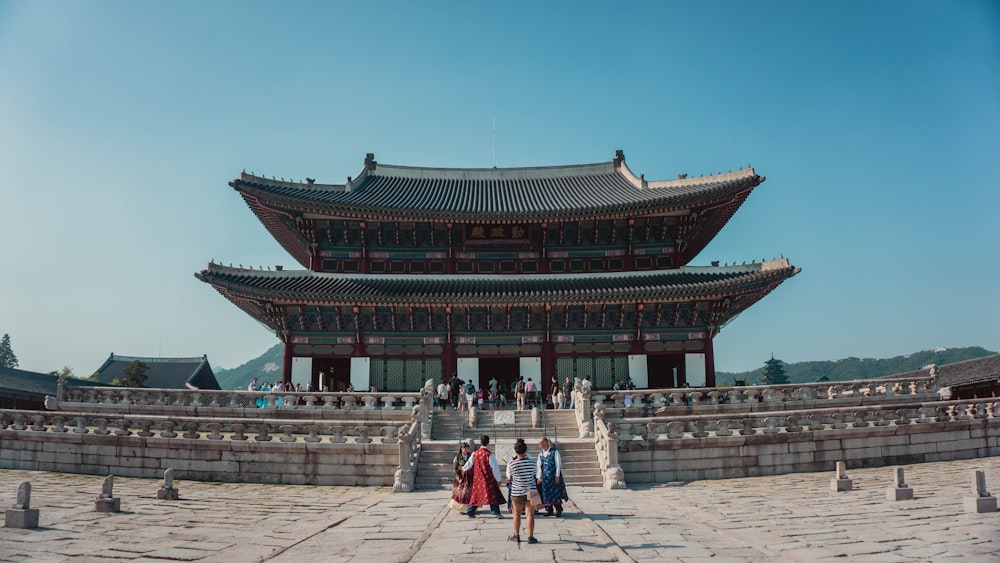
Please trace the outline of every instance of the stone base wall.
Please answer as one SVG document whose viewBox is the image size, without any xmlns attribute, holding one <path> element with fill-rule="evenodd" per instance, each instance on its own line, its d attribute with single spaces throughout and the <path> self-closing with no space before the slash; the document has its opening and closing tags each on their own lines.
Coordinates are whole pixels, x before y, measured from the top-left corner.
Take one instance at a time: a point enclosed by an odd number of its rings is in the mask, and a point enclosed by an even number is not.
<svg viewBox="0 0 1000 563">
<path fill-rule="evenodd" d="M 0 468 L 132 477 L 161 478 L 165 469 L 173 467 L 175 478 L 204 481 L 314 485 L 343 485 L 392 486 L 399 463 L 399 444 L 366 443 L 348 444 L 293 442 L 213 441 L 202 439 L 169 438 L 20 431 L 5 429 L 0 431 Z"/>
<path fill-rule="evenodd" d="M 629 483 L 654 483 L 761 476 L 798 472 L 834 471 L 836 461 L 845 461 L 848 468 L 873 467 L 994 456 L 1000 456 L 1000 417 L 960 421 L 932 422 L 899 426 L 848 428 L 834 430 L 787 432 L 764 434 L 647 440 L 638 438 L 619 441 L 619 462 Z"/>
</svg>

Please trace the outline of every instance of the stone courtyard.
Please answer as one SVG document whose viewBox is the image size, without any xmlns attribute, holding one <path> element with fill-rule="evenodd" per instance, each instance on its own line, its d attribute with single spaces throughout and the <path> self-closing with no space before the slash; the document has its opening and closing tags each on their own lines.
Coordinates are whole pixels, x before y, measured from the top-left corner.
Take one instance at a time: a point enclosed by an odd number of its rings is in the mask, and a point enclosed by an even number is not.
<svg viewBox="0 0 1000 563">
<path fill-rule="evenodd" d="M 115 478 L 114 494 L 121 497 L 122 513 L 95 513 L 93 500 L 101 490 L 103 477 L 0 469 L 0 506 L 11 508 L 20 482 L 32 481 L 31 506 L 42 511 L 38 530 L 0 528 L 0 561 L 127 560 L 154 561 L 461 561 L 520 560 L 569 561 L 812 561 L 835 558 L 840 561 L 937 561 L 962 558 L 971 561 L 1000 561 L 1000 513 L 965 513 L 962 498 L 970 493 L 972 470 L 986 469 L 989 490 L 1000 490 L 1000 457 L 906 466 L 906 481 L 914 490 L 914 500 L 887 502 L 886 489 L 892 482 L 891 467 L 849 470 L 855 490 L 836 494 L 830 490 L 831 473 L 813 473 L 667 484 L 618 490 L 569 486 L 571 500 L 563 518 L 537 518 L 537 545 L 507 543 L 512 527 L 509 513 L 502 521 L 483 513 L 473 520 L 446 508 L 450 492 L 442 489 L 393 495 L 389 488 L 292 486 L 177 481 L 181 500 L 156 500 L 160 480 Z"/>
</svg>

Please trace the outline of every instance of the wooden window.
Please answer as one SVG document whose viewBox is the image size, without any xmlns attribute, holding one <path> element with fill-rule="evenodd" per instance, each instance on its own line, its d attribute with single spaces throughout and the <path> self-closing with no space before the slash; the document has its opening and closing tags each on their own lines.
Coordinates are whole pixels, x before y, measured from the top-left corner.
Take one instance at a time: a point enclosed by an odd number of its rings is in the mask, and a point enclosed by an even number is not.
<svg viewBox="0 0 1000 563">
<path fill-rule="evenodd" d="M 565 261 L 561 260 L 552 260 L 550 263 L 550 272 L 560 273 L 565 272 L 566 264 L 565 266 Z"/>
<path fill-rule="evenodd" d="M 590 260 L 590 271 L 595 272 L 599 272 L 604 271 L 604 260 L 600 258 L 594 258 Z"/>
<path fill-rule="evenodd" d="M 585 261 L 581 259 L 574 259 L 570 261 L 570 271 L 575 273 L 584 272 L 585 270 Z"/>
<path fill-rule="evenodd" d="M 466 260 L 461 260 L 457 262 L 457 273 L 473 273 L 474 267 L 472 261 Z"/>
<path fill-rule="evenodd" d="M 430 273 L 437 274 L 443 274 L 445 271 L 445 265 L 444 261 L 438 261 L 431 261 L 429 264 L 429 269 Z"/>
<path fill-rule="evenodd" d="M 414 261 L 410 263 L 410 269 L 411 273 L 424 273 L 425 269 L 425 263 L 421 261 Z"/>
<path fill-rule="evenodd" d="M 495 262 L 493 261 L 484 260 L 479 262 L 479 272 L 484 273 L 493 273 L 495 270 Z"/>
<path fill-rule="evenodd" d="M 390 262 L 390 273 L 405 273 L 406 269 L 406 262 L 399 260 L 394 260 Z"/>
<path fill-rule="evenodd" d="M 327 272 L 332 271 L 337 271 L 338 267 L 338 259 L 322 259 L 322 270 Z"/>
<path fill-rule="evenodd" d="M 355 273 L 359 271 L 359 261 L 355 259 L 346 259 L 342 261 L 343 272 Z"/>
<path fill-rule="evenodd" d="M 624 269 L 624 259 L 620 258 L 609 258 L 609 270 L 616 271 L 620 271 Z"/>
<path fill-rule="evenodd" d="M 375 273 L 384 273 L 386 270 L 386 265 L 385 261 L 381 260 L 374 260 L 370 262 L 370 272 Z"/>
<path fill-rule="evenodd" d="M 516 273 L 517 264 L 514 260 L 504 260 L 500 262 L 500 273 Z"/>
<path fill-rule="evenodd" d="M 656 261 L 658 268 L 671 268 L 673 264 L 671 256 L 659 256 Z"/>
<path fill-rule="evenodd" d="M 521 268 L 523 273 L 538 273 L 538 263 L 534 261 L 526 261 L 521 263 Z"/>
<path fill-rule="evenodd" d="M 636 257 L 636 269 L 652 269 L 652 258 L 647 256 Z"/>
</svg>

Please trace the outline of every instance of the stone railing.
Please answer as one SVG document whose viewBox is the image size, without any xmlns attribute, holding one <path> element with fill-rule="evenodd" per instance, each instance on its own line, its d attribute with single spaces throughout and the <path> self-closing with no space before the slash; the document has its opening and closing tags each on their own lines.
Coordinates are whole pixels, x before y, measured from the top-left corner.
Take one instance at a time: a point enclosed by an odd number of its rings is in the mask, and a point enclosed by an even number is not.
<svg viewBox="0 0 1000 563">
<path fill-rule="evenodd" d="M 393 492 L 413 492 L 415 478 L 421 447 L 421 439 L 420 422 L 416 421 L 408 426 L 404 425 L 400 433 L 399 446 L 399 464 L 394 476 Z"/>
<path fill-rule="evenodd" d="M 574 409 L 579 430 L 579 438 L 585 438 L 590 437 L 594 431 L 594 424 L 592 418 L 591 395 L 589 389 L 584 389 L 581 385 L 580 379 L 576 378 L 573 392 L 574 394 Z"/>
<path fill-rule="evenodd" d="M 659 411 L 676 411 L 690 408 L 694 410 L 712 406 L 715 410 L 762 410 L 786 404 L 780 408 L 795 408 L 794 403 L 813 403 L 817 408 L 828 402 L 832 406 L 845 405 L 881 404 L 889 401 L 930 400 L 937 398 L 937 391 L 933 376 L 913 377 L 765 386 L 649 389 L 593 392 L 592 399 L 595 407 L 622 409 L 626 415 L 650 415 Z"/>
<path fill-rule="evenodd" d="M 0 430 L 75 434 L 79 435 L 90 434 L 94 436 L 155 438 L 212 441 L 245 441 L 295 443 L 366 444 L 372 443 L 393 444 L 399 443 L 400 425 L 344 421 L 336 424 L 294 420 L 254 420 L 196 417 L 134 416 L 114 416 L 101 413 L 0 410 Z M 404 424 L 404 428 L 409 432 L 409 426 Z"/>
<path fill-rule="evenodd" d="M 68 387 L 57 391 L 57 397 L 46 397 L 46 409 L 56 411 L 65 410 L 149 414 L 169 414 L 180 413 L 188 415 L 239 414 L 258 418 L 274 411 L 289 412 L 301 412 L 303 416 L 316 416 L 316 411 L 410 411 L 419 404 L 426 389 L 418 393 L 339 393 L 220 391 L 105 387 Z"/>
<path fill-rule="evenodd" d="M 895 427 L 936 422 L 957 422 L 984 419 L 1000 418 L 1000 401 L 993 399 L 939 402 L 903 407 L 864 406 L 852 408 L 836 408 L 819 410 L 783 411 L 779 414 L 771 413 L 744 413 L 738 416 L 724 417 L 709 415 L 691 415 L 679 417 L 624 418 L 609 424 L 610 430 L 622 443 L 637 440 L 655 441 L 687 438 L 710 439 L 737 436 L 788 434 L 809 431 L 817 432 L 855 428 Z"/>
<path fill-rule="evenodd" d="M 597 454 L 604 488 L 611 489 L 621 489 L 626 488 L 625 474 L 618 461 L 618 436 L 608 428 L 604 420 L 602 411 L 598 410 L 595 414 L 593 423 L 595 447 Z"/>
</svg>

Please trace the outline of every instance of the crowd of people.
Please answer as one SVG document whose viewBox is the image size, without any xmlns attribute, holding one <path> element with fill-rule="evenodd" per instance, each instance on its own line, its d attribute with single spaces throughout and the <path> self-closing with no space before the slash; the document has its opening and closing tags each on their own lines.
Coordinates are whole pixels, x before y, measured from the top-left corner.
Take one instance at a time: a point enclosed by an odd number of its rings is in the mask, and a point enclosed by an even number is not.
<svg viewBox="0 0 1000 563">
<path fill-rule="evenodd" d="M 464 410 L 476 407 L 482 410 L 506 409 L 510 403 L 518 410 L 529 410 L 534 408 L 571 409 L 575 408 L 575 394 L 573 380 L 568 375 L 561 384 L 557 377 L 553 376 L 549 386 L 549 395 L 543 396 L 542 385 L 534 382 L 533 378 L 520 376 L 510 382 L 509 387 L 500 384 L 495 377 L 491 378 L 486 387 L 476 385 L 472 380 L 464 381 L 455 374 L 446 381 L 442 381 L 437 387 L 435 393 L 435 405 L 441 409 L 453 408 L 459 410 Z M 585 376 L 581 382 L 582 388 L 589 390 L 593 387 L 589 376 Z"/>
<path fill-rule="evenodd" d="M 517 439 L 514 446 L 514 455 L 506 462 L 507 506 L 513 518 L 513 533 L 507 540 L 521 543 L 521 517 L 525 517 L 527 544 L 539 543 L 534 534 L 536 512 L 541 511 L 546 516 L 562 517 L 563 511 L 563 501 L 568 499 L 562 472 L 562 459 L 558 451 L 544 435 L 538 442 L 539 452 L 537 458 L 532 458 L 523 439 Z M 497 456 L 489 449 L 490 437 L 484 434 L 480 440 L 480 447 L 470 453 L 470 444 L 462 441 L 453 463 L 454 479 L 452 497 L 448 505 L 474 519 L 479 506 L 489 506 L 493 516 L 503 520 L 501 506 L 505 501 L 501 486 L 503 482 Z"/>
</svg>

